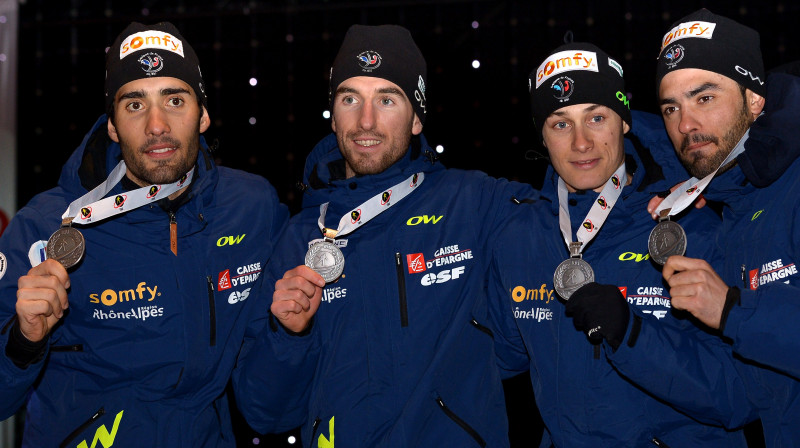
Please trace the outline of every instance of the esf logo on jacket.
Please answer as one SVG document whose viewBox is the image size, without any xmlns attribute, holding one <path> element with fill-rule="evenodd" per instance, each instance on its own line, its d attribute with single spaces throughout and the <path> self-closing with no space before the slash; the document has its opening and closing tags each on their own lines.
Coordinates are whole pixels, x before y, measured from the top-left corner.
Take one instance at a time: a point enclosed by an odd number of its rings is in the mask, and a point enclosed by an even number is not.
<svg viewBox="0 0 800 448">
<path fill-rule="evenodd" d="M 458 279 L 465 271 L 465 266 L 460 266 L 453 269 L 446 269 L 435 274 L 431 273 L 425 274 L 421 279 L 421 284 L 424 286 L 429 286 L 434 284 L 438 284 L 448 282 L 448 281 Z"/>
</svg>

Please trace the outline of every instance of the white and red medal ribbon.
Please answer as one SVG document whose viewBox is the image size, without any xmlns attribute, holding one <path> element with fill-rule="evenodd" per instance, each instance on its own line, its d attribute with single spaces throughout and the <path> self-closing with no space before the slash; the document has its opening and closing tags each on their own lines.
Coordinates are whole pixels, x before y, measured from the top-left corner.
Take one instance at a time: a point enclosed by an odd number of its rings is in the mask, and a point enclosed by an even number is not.
<svg viewBox="0 0 800 448">
<path fill-rule="evenodd" d="M 721 167 L 725 166 L 732 161 L 745 150 L 744 144 L 749 136 L 749 128 L 734 148 L 713 172 L 701 179 L 693 177 L 686 181 L 677 188 L 660 203 L 654 212 L 658 215 L 660 220 L 666 219 L 679 213 L 691 205 L 700 195 L 712 180 Z"/>
<path fill-rule="evenodd" d="M 596 236 L 621 194 L 622 190 L 628 181 L 624 161 L 606 183 L 582 223 L 576 232 L 576 238 L 580 245 L 573 244 L 570 217 L 567 198 L 568 192 L 565 182 L 559 176 L 558 183 L 559 215 L 559 224 L 562 235 L 568 247 L 577 247 L 577 253 L 570 249 L 570 257 L 579 256 L 587 244 Z"/>
<path fill-rule="evenodd" d="M 324 203 L 320 207 L 320 216 L 318 220 L 319 227 L 326 239 L 332 240 L 338 236 L 343 236 L 352 232 L 413 192 L 424 180 L 425 176 L 423 172 L 419 172 L 414 174 L 408 178 L 394 186 L 372 197 L 343 216 L 339 221 L 337 229 L 333 229 L 325 227 L 324 222 L 329 202 Z"/>
<path fill-rule="evenodd" d="M 84 195 L 72 202 L 62 216 L 62 222 L 81 225 L 97 222 L 159 200 L 165 198 L 187 186 L 193 181 L 194 168 L 176 182 L 170 184 L 152 185 L 105 198 L 106 194 L 124 177 L 127 169 L 124 161 L 120 161 L 118 165 L 114 168 L 105 181 Z"/>
</svg>

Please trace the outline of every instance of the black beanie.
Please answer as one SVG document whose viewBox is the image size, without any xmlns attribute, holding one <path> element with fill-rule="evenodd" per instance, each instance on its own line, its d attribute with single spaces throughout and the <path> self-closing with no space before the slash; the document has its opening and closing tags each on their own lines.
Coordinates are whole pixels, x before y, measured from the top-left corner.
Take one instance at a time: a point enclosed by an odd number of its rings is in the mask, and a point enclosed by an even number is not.
<svg viewBox="0 0 800 448">
<path fill-rule="evenodd" d="M 618 114 L 628 125 L 632 125 L 632 118 L 628 99 L 626 95 L 622 69 L 620 64 L 595 45 L 588 43 L 575 42 L 562 45 L 554 50 L 529 77 L 529 87 L 534 124 L 540 134 L 545 121 L 549 115 L 560 108 L 576 104 L 598 104 L 608 107 Z"/>
<path fill-rule="evenodd" d="M 206 94 L 197 56 L 192 48 L 171 23 L 165 22 L 149 25 L 133 22 L 117 37 L 106 56 L 106 71 L 105 96 L 106 110 L 110 110 L 116 94 L 120 87 L 131 81 L 156 76 L 177 78 L 189 84 L 194 90 L 197 97 L 201 99 L 204 106 L 207 106 Z"/>
<path fill-rule="evenodd" d="M 365 76 L 385 79 L 399 86 L 409 100 L 417 116 L 424 125 L 426 114 L 426 64 L 421 52 L 414 42 L 410 32 L 401 26 L 393 25 L 368 26 L 360 25 L 353 25 L 348 30 L 332 66 L 330 76 L 330 99 L 332 107 L 337 87 L 344 81 L 352 77 Z"/>
<path fill-rule="evenodd" d="M 766 78 L 760 47 L 760 38 L 758 32 L 750 28 L 725 17 L 714 14 L 706 9 L 701 9 L 675 22 L 672 27 L 663 37 L 657 67 L 657 87 L 661 81 L 671 71 L 688 68 L 702 69 L 722 75 L 735 81 L 739 84 L 761 96 L 767 94 L 764 82 Z"/>
</svg>

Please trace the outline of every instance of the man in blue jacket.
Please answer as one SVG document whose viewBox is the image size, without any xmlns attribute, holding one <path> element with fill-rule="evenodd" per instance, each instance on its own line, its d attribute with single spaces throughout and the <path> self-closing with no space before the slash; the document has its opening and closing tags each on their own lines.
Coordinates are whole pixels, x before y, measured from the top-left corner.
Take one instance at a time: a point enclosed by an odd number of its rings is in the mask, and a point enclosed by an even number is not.
<svg viewBox="0 0 800 448">
<path fill-rule="evenodd" d="M 0 375 L 3 379 L 0 412 L 5 418 L 27 402 L 23 447 L 32 447 L 143 447 L 235 447 L 225 390 L 243 343 L 258 334 L 266 321 L 267 305 L 256 296 L 260 275 L 289 216 L 270 184 L 261 177 L 216 166 L 200 135 L 210 126 L 205 93 L 196 53 L 170 22 L 149 26 L 133 22 L 118 37 L 107 53 L 105 90 L 108 115 L 98 121 L 64 167 L 57 187 L 35 197 L 16 216 L 0 240 Z"/>
<path fill-rule="evenodd" d="M 690 322 L 673 312 L 661 274 L 648 251 L 648 238 L 654 225 L 644 209 L 653 192 L 664 190 L 686 174 L 674 160 L 657 164 L 652 154 L 663 155 L 670 144 L 657 117 L 640 113 L 634 117 L 630 112 L 620 64 L 591 43 L 568 43 L 554 50 L 529 77 L 534 122 L 552 161 L 538 202 L 521 206 L 495 242 L 491 285 L 496 289 L 492 317 L 497 320 L 498 352 L 503 369 L 516 373 L 529 370 L 536 401 L 547 429 L 541 446 L 574 447 L 665 446 L 676 447 L 714 446 L 719 447 L 746 446 L 741 431 L 727 431 L 716 422 L 728 408 L 717 409 L 721 399 L 714 396 L 715 386 L 734 370 L 729 349 L 715 337 L 703 333 Z M 696 335 L 697 340 L 707 341 L 698 357 L 711 357 L 727 368 L 710 371 L 703 377 L 685 378 L 679 364 L 665 358 L 665 371 L 692 385 L 676 393 L 693 395 L 697 408 L 709 413 L 704 419 L 693 419 L 618 374 L 608 359 L 634 332 L 654 326 Z M 689 229 L 690 252 L 700 257 L 710 250 L 710 235 L 719 218 L 708 210 L 699 210 L 680 219 Z M 581 308 L 588 302 L 599 315 L 588 321 Z M 666 383 L 674 380 L 659 369 L 650 369 L 651 375 Z M 633 125 L 633 136 L 623 137 Z"/>
<path fill-rule="evenodd" d="M 669 283 L 675 308 L 686 309 L 699 320 L 717 331 L 748 364 L 742 370 L 750 396 L 759 409 L 767 446 L 795 446 L 800 438 L 800 365 L 798 359 L 796 321 L 800 313 L 800 277 L 795 264 L 800 258 L 800 232 L 797 228 L 800 190 L 800 169 L 795 132 L 800 95 L 800 79 L 789 74 L 773 73 L 766 80 L 756 31 L 705 10 L 700 10 L 678 21 L 664 37 L 657 71 L 662 115 L 677 155 L 695 178 L 713 177 L 705 192 L 706 198 L 723 203 L 723 224 L 718 237 L 723 256 L 704 260 L 685 257 L 671 257 L 664 267 L 664 277 Z"/>
<path fill-rule="evenodd" d="M 283 382 L 253 364 L 239 373 L 239 386 L 254 392 L 237 394 L 248 422 L 257 430 L 295 418 L 306 419 L 301 438 L 312 447 L 338 446 L 359 447 L 508 446 L 508 429 L 502 387 L 493 347 L 493 331 L 488 327 L 486 281 L 489 260 L 488 239 L 515 206 L 512 198 L 529 198 L 533 192 L 529 186 L 493 179 L 481 172 L 445 169 L 421 133 L 426 117 L 426 63 L 408 31 L 400 26 L 351 26 L 334 61 L 330 79 L 333 133 L 321 141 L 307 157 L 302 211 L 293 218 L 276 250 L 277 263 L 268 270 L 277 280 L 272 311 L 281 325 L 270 327 L 274 338 L 286 344 L 284 353 L 251 351 L 249 356 L 265 359 L 276 356 L 287 361 L 277 367 L 302 366 L 294 370 L 286 369 Z M 258 413 L 251 410 L 265 399 L 260 391 L 276 384 L 306 392 L 301 412 L 264 406 Z M 319 354 L 302 369 L 306 350 Z"/>
</svg>

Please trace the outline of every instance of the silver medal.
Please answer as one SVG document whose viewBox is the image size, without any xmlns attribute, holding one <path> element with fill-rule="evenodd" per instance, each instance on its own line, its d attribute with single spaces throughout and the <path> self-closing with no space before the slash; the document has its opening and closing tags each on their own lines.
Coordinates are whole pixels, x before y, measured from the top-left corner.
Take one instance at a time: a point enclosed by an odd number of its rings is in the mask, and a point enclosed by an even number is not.
<svg viewBox="0 0 800 448">
<path fill-rule="evenodd" d="M 343 271 L 344 263 L 344 258 L 341 250 L 332 243 L 324 240 L 312 244 L 307 252 L 305 259 L 305 265 L 320 274 L 327 283 L 333 282 L 340 277 Z"/>
<path fill-rule="evenodd" d="M 649 252 L 653 260 L 657 263 L 663 265 L 671 255 L 684 255 L 687 244 L 687 238 L 684 229 L 677 223 L 670 220 L 663 220 L 654 227 L 649 236 L 648 245 Z"/>
<path fill-rule="evenodd" d="M 47 257 L 55 260 L 62 264 L 66 270 L 74 266 L 83 258 L 85 250 L 85 241 L 81 232 L 74 228 L 69 226 L 65 226 L 60 228 L 52 234 L 48 241 L 46 249 Z"/>
<path fill-rule="evenodd" d="M 555 290 L 564 300 L 568 299 L 578 289 L 584 285 L 594 281 L 594 274 L 593 270 L 589 264 L 580 258 L 573 257 L 566 260 L 559 264 L 555 272 L 553 281 Z"/>
</svg>

